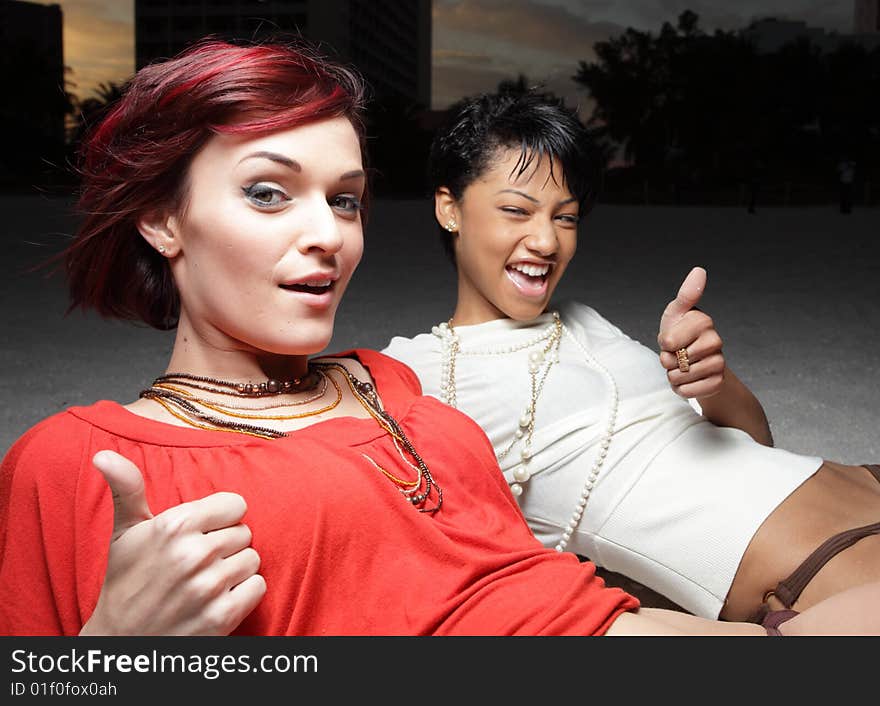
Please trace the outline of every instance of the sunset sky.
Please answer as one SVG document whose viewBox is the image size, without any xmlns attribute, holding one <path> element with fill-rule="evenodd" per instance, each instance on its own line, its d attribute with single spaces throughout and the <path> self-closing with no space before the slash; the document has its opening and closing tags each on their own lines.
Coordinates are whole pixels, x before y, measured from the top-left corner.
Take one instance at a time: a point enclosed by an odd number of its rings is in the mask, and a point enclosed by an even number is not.
<svg viewBox="0 0 880 706">
<path fill-rule="evenodd" d="M 524 73 L 532 82 L 541 82 L 554 91 L 577 102 L 579 93 L 571 78 L 580 60 L 593 59 L 592 45 L 629 27 L 656 32 L 664 21 L 674 21 L 683 10 L 690 9 L 699 14 L 703 29 L 731 29 L 745 26 L 752 19 L 771 16 L 805 22 L 809 25 L 843 33 L 853 31 L 853 0 L 645 0 L 623 2 L 616 0 L 433 0 L 433 107 L 441 108 L 463 95 L 495 87 L 500 80 Z M 101 82 L 125 80 L 134 70 L 133 0 L 55 0 L 64 13 L 65 62 L 73 69 L 74 92 L 84 98 Z"/>
</svg>

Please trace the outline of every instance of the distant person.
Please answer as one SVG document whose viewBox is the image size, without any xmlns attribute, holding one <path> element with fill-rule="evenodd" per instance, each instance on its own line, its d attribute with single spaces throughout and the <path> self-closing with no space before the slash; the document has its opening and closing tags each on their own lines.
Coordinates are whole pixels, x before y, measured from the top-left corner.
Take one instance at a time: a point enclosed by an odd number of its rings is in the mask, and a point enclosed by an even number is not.
<svg viewBox="0 0 880 706">
<path fill-rule="evenodd" d="M 517 96 L 481 95 L 454 106 L 449 123 L 436 134 L 430 158 L 435 217 L 458 274 L 458 299 L 450 319 L 413 338 L 395 337 L 383 351 L 414 368 L 425 391 L 472 416 L 487 432 L 506 478 L 534 533 L 546 546 L 574 553 L 643 584 L 697 615 L 735 620 L 758 619 L 770 608 L 811 605 L 846 588 L 880 578 L 880 466 L 850 466 L 775 448 L 761 403 L 725 364 L 721 338 L 709 316 L 697 308 L 706 285 L 706 271 L 694 267 L 659 317 L 659 355 L 629 337 L 589 306 L 575 302 L 554 304 L 551 299 L 577 247 L 578 222 L 591 202 L 590 140 L 576 115 L 551 97 L 531 91 Z"/>
<path fill-rule="evenodd" d="M 839 186 L 839 209 L 841 214 L 847 214 L 852 213 L 856 164 L 852 159 L 844 158 L 838 163 L 837 167 Z"/>
<path fill-rule="evenodd" d="M 748 200 L 747 209 L 748 213 L 752 214 L 756 213 L 758 203 L 765 174 L 765 166 L 763 160 L 756 158 L 751 163 L 749 171 L 748 186 Z"/>
<path fill-rule="evenodd" d="M 86 142 L 81 208 L 87 214 L 66 255 L 73 304 L 178 331 L 166 370 L 129 405 L 105 401 L 66 410 L 30 428 L 7 453 L 0 476 L 0 633 L 18 635 L 246 634 L 257 635 L 677 635 L 880 634 L 880 586 L 864 586 L 803 612 L 777 611 L 762 626 L 708 621 L 682 612 L 640 609 L 637 599 L 597 578 L 594 565 L 541 546 L 528 529 L 483 432 L 469 417 L 421 393 L 417 379 L 405 365 L 372 350 L 317 357 L 332 337 L 336 310 L 363 252 L 362 214 L 366 193 L 361 82 L 347 69 L 287 45 L 235 45 L 206 41 L 177 57 L 140 69 L 117 105 Z"/>
</svg>

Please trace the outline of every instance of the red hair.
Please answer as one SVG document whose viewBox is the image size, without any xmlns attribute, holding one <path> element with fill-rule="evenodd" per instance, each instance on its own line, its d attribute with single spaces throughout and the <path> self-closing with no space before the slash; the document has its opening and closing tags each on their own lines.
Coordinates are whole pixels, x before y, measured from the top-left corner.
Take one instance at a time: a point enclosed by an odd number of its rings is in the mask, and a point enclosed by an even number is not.
<svg viewBox="0 0 880 706">
<path fill-rule="evenodd" d="M 122 98 L 90 133 L 81 147 L 81 189 L 78 207 L 84 218 L 71 245 L 63 252 L 70 291 L 70 308 L 94 308 L 103 316 L 142 321 L 163 331 L 176 327 L 180 304 L 167 261 L 147 245 L 136 229 L 137 218 L 155 209 L 178 209 L 185 199 L 187 171 L 195 154 L 214 134 L 256 134 L 285 129 L 327 118 L 347 117 L 356 129 L 364 156 L 363 83 L 356 72 L 323 58 L 307 45 L 268 44 L 236 45 L 209 38 L 171 59 L 144 67 L 127 84 Z"/>
</svg>

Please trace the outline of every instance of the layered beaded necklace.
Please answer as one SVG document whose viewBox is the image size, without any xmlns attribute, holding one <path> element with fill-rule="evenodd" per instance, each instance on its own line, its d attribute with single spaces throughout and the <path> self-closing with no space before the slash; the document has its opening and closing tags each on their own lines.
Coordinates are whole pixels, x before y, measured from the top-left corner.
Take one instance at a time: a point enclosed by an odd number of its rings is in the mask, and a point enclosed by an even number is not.
<svg viewBox="0 0 880 706">
<path fill-rule="evenodd" d="M 269 380 L 257 384 L 225 381 L 220 379 L 183 373 L 169 373 L 156 378 L 150 387 L 140 393 L 139 397 L 156 401 L 174 416 L 189 425 L 202 429 L 232 432 L 270 439 L 285 437 L 288 433 L 241 419 L 272 421 L 298 419 L 322 414 L 337 407 L 342 399 L 342 388 L 327 371 L 335 370 L 341 373 L 356 400 L 391 437 L 394 445 L 403 462 L 416 474 L 413 480 L 402 479 L 382 467 L 366 454 L 361 455 L 394 484 L 410 504 L 421 512 L 433 512 L 441 508 L 443 497 L 442 489 L 436 484 L 428 467 L 395 419 L 383 408 L 372 384 L 360 380 L 340 363 L 309 361 L 309 372 L 301 378 L 285 381 Z M 205 392 L 238 400 L 260 398 L 285 394 L 312 393 L 304 399 L 290 400 L 259 406 L 251 406 L 228 402 L 220 402 L 198 395 Z M 298 407 L 323 399 L 329 381 L 336 390 L 336 399 L 312 410 L 282 414 L 273 412 L 283 407 Z M 407 453 L 415 462 L 408 460 Z"/>
<path fill-rule="evenodd" d="M 321 371 L 311 369 L 305 377 L 286 381 L 268 380 L 259 384 L 230 382 L 216 378 L 180 373 L 169 373 L 156 378 L 149 389 L 141 391 L 139 397 L 154 400 L 165 408 L 170 414 L 192 426 L 208 430 L 230 431 L 265 438 L 278 438 L 286 434 L 277 430 L 247 422 L 237 421 L 241 419 L 273 421 L 298 419 L 321 414 L 336 408 L 342 399 L 342 391 L 337 382 Z M 218 402 L 198 396 L 195 391 L 208 392 L 215 395 L 240 399 L 249 399 L 312 391 L 320 387 L 316 393 L 302 400 L 290 400 L 280 403 L 255 407 L 238 404 Z M 328 379 L 333 384 L 337 394 L 335 400 L 319 408 L 303 412 L 284 414 L 267 414 L 267 410 L 304 405 L 322 398 L 326 391 Z M 235 419 L 226 419 L 211 413 L 217 412 Z"/>
<path fill-rule="evenodd" d="M 397 477 L 382 467 L 368 455 L 362 453 L 363 457 L 397 486 L 406 499 L 421 512 L 435 512 L 442 506 L 443 494 L 441 487 L 436 484 L 428 467 L 393 416 L 382 408 L 374 387 L 371 383 L 360 381 L 345 367 L 338 363 L 313 363 L 319 369 L 335 369 L 342 373 L 355 397 L 385 431 L 390 435 L 399 455 L 406 465 L 417 473 L 414 481 L 408 481 Z M 431 505 L 424 505 L 431 497 L 431 489 L 435 490 L 436 498 Z M 404 455 L 404 450 L 415 460 L 415 464 L 408 461 Z"/>
<path fill-rule="evenodd" d="M 562 322 L 557 312 L 553 312 L 551 324 L 536 336 L 522 343 L 496 349 L 463 349 L 451 319 L 434 327 L 431 333 L 440 339 L 442 350 L 440 392 L 442 401 L 457 408 L 456 361 L 459 356 L 503 356 L 533 348 L 528 357 L 530 388 L 529 403 L 520 418 L 513 439 L 496 454 L 499 461 L 508 455 L 517 443 L 521 443 L 520 462 L 513 469 L 513 480 L 510 484 L 511 491 L 516 498 L 523 494 L 525 485 L 533 473 L 530 467 L 533 454 L 532 443 L 535 427 L 537 403 L 550 370 L 559 360 L 559 351 L 563 335 L 569 338 L 580 351 L 589 365 L 602 375 L 609 389 L 609 408 L 602 437 L 599 442 L 598 449 L 573 512 L 555 549 L 560 552 L 564 550 L 581 521 L 584 511 L 607 455 L 615 427 L 619 403 L 619 397 L 616 382 L 610 372 L 598 362 L 575 335 Z"/>
</svg>

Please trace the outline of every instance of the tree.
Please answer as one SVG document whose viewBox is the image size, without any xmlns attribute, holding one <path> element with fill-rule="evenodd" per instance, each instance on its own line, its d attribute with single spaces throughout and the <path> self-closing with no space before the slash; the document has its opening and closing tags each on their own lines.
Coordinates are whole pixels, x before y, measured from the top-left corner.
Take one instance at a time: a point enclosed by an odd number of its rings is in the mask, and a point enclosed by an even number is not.
<svg viewBox="0 0 880 706">
<path fill-rule="evenodd" d="M 704 33 L 694 12 L 685 12 L 674 27 L 666 22 L 657 35 L 630 29 L 595 46 L 597 61 L 580 63 L 574 80 L 588 89 L 597 106 L 589 125 L 620 147 L 632 170 L 642 178 L 695 189 L 719 189 L 738 183 L 753 182 L 759 171 L 776 180 L 823 180 L 828 173 L 828 158 L 838 159 L 841 152 L 858 153 L 876 160 L 880 138 L 880 51 L 844 44 L 829 52 L 802 38 L 772 52 L 760 52 L 749 39 L 749 31 Z"/>
<path fill-rule="evenodd" d="M 82 140 L 91 128 L 98 124 L 112 106 L 122 97 L 125 87 L 114 82 L 101 82 L 94 91 L 95 95 L 80 101 L 76 100 L 73 111 L 73 122 L 69 130 L 68 143 L 74 151 L 78 148 Z"/>
</svg>

